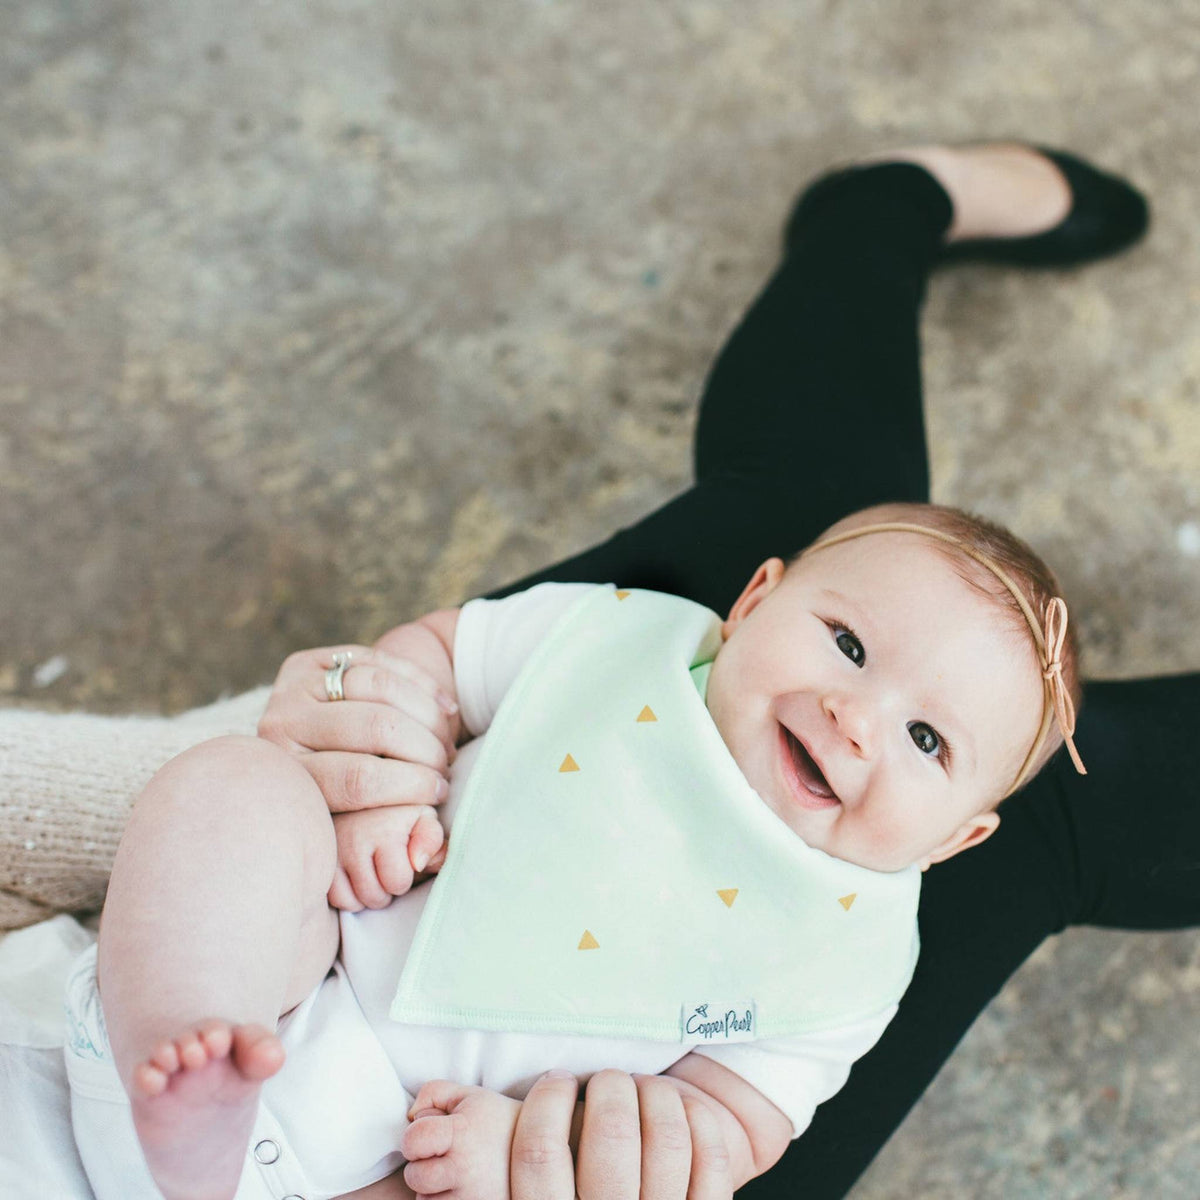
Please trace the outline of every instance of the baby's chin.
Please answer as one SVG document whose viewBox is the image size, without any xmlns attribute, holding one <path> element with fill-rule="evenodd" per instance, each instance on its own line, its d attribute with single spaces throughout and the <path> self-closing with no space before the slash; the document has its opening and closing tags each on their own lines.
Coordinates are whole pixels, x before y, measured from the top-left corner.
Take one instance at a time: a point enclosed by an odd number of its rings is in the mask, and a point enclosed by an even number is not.
<svg viewBox="0 0 1200 1200">
<path fill-rule="evenodd" d="M 811 848 L 861 868 L 882 873 L 893 873 L 904 870 L 923 859 L 923 854 L 915 854 L 910 848 L 900 849 L 859 844 L 839 836 L 834 823 L 836 816 L 825 820 L 824 824 L 819 820 L 804 822 L 785 819 L 794 832 Z M 810 814 L 819 818 L 824 814 Z"/>
</svg>

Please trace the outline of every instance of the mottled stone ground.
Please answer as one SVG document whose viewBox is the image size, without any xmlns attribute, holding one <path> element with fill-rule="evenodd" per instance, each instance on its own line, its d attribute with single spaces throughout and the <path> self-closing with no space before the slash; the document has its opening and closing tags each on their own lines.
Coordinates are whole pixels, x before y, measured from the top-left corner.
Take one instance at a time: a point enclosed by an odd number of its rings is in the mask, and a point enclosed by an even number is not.
<svg viewBox="0 0 1200 1200">
<path fill-rule="evenodd" d="M 799 183 L 832 161 L 915 140 L 1015 136 L 1073 148 L 1133 177 L 1155 202 L 1153 237 L 1121 260 L 1065 274 L 963 269 L 934 280 L 924 329 L 936 498 L 977 508 L 1016 527 L 1059 567 L 1082 629 L 1090 673 L 1109 676 L 1200 668 L 1200 134 L 1200 11 L 1191 0 L 1113 5 L 816 3 L 422 2 L 402 6 L 323 0 L 311 4 L 30 0 L 6 10 L 0 65 L 0 701 L 113 710 L 184 707 L 266 679 L 289 649 L 349 637 L 368 639 L 399 620 L 506 580 L 625 524 L 686 485 L 694 401 L 710 357 L 772 264 L 780 218 Z M 855 1194 L 864 1197 L 1193 1197 L 1200 1164 L 1199 967 L 1193 934 L 1142 936 L 1082 932 L 1044 949 L 990 1010 Z"/>
</svg>

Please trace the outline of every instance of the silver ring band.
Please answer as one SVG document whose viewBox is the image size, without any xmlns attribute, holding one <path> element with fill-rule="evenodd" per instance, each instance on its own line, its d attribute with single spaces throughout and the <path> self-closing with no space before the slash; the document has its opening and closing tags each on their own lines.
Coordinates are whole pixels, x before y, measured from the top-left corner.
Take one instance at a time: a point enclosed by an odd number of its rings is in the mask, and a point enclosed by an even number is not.
<svg viewBox="0 0 1200 1200">
<path fill-rule="evenodd" d="M 325 689 L 328 700 L 333 701 L 345 700 L 343 677 L 352 657 L 352 652 L 334 653 L 333 660 L 333 666 L 325 671 Z"/>
</svg>

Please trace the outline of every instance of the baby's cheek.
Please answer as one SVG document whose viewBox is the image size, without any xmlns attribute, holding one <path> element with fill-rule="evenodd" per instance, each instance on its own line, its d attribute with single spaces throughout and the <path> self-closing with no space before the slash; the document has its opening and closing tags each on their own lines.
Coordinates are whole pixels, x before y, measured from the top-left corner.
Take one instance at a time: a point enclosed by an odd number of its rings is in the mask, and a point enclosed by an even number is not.
<svg viewBox="0 0 1200 1200">
<path fill-rule="evenodd" d="M 865 818 L 855 823 L 853 851 L 844 855 L 860 865 L 879 871 L 896 871 L 910 865 L 918 859 L 928 838 L 922 837 L 920 830 L 897 814 L 890 812 L 858 815 Z"/>
</svg>

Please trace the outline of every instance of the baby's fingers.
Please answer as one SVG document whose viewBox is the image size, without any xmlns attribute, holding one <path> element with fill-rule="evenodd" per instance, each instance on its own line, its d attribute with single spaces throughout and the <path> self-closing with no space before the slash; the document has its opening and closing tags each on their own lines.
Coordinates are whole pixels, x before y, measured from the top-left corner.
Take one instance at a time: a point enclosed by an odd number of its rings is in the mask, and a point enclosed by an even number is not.
<svg viewBox="0 0 1200 1200">
<path fill-rule="evenodd" d="M 355 893 L 346 872 L 340 864 L 336 867 L 334 879 L 327 894 L 327 901 L 330 906 L 336 909 L 354 912 L 361 911 L 365 906 Z"/>
<path fill-rule="evenodd" d="M 344 862 L 343 866 L 353 893 L 358 899 L 363 907 L 376 910 L 386 908 L 391 902 L 393 895 L 377 874 L 373 855 L 364 860 L 358 859 Z"/>
<path fill-rule="evenodd" d="M 452 1113 L 461 1101 L 478 1089 L 473 1085 L 462 1084 L 449 1080 L 431 1080 L 422 1085 L 408 1111 L 409 1119 L 414 1119 L 425 1109 L 435 1109 L 444 1113 Z"/>
<path fill-rule="evenodd" d="M 380 850 L 390 845 L 398 846 L 400 856 L 407 868 L 407 839 L 416 818 L 407 809 L 378 809 L 359 813 L 337 814 L 333 819 L 338 854 L 337 859 L 339 870 L 346 876 L 350 890 L 363 906 L 374 909 L 385 908 L 393 898 L 377 869 Z M 411 884 L 411 870 L 407 882 L 402 891 Z"/>
<path fill-rule="evenodd" d="M 431 866 L 435 858 L 442 849 L 445 841 L 445 833 L 435 811 L 429 809 L 417 822 L 410 836 L 408 844 L 408 858 L 414 872 L 420 872 Z M 444 859 L 444 853 L 438 862 L 437 867 Z"/>
<path fill-rule="evenodd" d="M 454 1122 L 438 1109 L 427 1109 L 413 1120 L 401 1136 L 400 1149 L 405 1158 L 410 1162 L 446 1155 L 453 1147 Z"/>
</svg>

